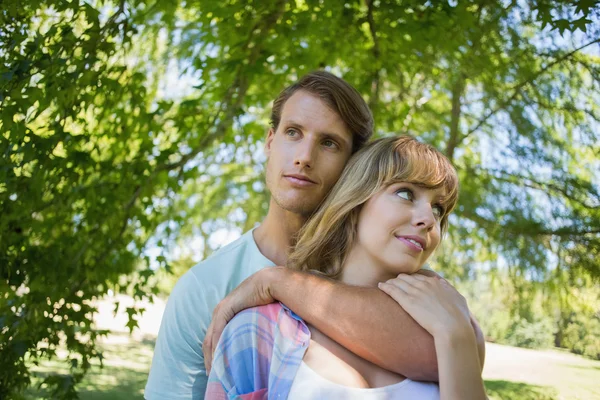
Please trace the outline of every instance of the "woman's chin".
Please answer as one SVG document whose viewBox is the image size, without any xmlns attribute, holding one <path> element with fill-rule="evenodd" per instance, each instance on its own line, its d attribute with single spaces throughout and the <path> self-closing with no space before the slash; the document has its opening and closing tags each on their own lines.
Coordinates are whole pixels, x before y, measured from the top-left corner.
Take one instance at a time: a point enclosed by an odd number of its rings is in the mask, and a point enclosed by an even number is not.
<svg viewBox="0 0 600 400">
<path fill-rule="evenodd" d="M 402 266 L 396 266 L 398 267 L 394 269 L 396 276 L 400 274 L 413 274 L 417 272 L 417 271 L 421 269 L 421 265 L 412 264 L 412 265 L 403 264 Z"/>
</svg>

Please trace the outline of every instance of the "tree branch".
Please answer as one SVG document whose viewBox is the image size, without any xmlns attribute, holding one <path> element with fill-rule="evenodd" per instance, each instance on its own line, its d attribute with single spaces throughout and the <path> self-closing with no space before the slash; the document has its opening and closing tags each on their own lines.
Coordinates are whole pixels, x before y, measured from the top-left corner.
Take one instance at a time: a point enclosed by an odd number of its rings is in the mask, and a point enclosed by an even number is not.
<svg viewBox="0 0 600 400">
<path fill-rule="evenodd" d="M 490 226 L 501 229 L 503 231 L 515 236 L 527 236 L 531 237 L 542 236 L 573 237 L 581 237 L 592 234 L 600 234 L 600 228 L 579 229 L 568 227 L 553 229 L 542 229 L 538 230 L 530 229 L 524 229 L 522 225 L 507 224 L 501 225 L 495 220 L 490 220 L 480 216 L 474 212 L 468 212 L 462 215 L 468 219 L 474 222 L 483 228 Z"/>
<path fill-rule="evenodd" d="M 264 18 L 261 18 L 252 28 L 244 45 L 244 50 L 250 50 L 247 63 L 242 63 L 238 66 L 234 80 L 227 91 L 219 109 L 207 126 L 212 126 L 215 122 L 219 121 L 215 129 L 203 137 L 195 148 L 185 155 L 177 162 L 160 166 L 155 170 L 158 172 L 167 170 L 167 171 L 182 167 L 190 160 L 203 150 L 214 140 L 222 136 L 231 125 L 236 114 L 243 103 L 249 84 L 246 68 L 255 64 L 263 47 L 254 42 L 256 35 L 262 33 L 262 39 L 264 39 L 284 12 L 286 0 L 279 0 L 271 13 Z"/>
<path fill-rule="evenodd" d="M 446 155 L 452 163 L 454 152 L 460 141 L 460 129 L 461 107 L 461 99 L 465 90 L 466 82 L 465 77 L 461 72 L 456 79 L 452 87 L 451 97 L 452 104 L 450 130 L 450 136 L 446 148 Z"/>
<path fill-rule="evenodd" d="M 547 65 L 514 87 L 512 95 L 507 99 L 499 104 L 487 114 L 471 129 L 462 137 L 461 141 L 479 129 L 487 120 L 506 107 L 517 97 L 522 89 L 529 84 L 534 82 L 537 78 L 554 66 L 566 60 L 583 49 L 596 43 L 600 43 L 600 37 L 583 45 L 560 57 Z"/>
<path fill-rule="evenodd" d="M 590 210 L 600 209 L 600 206 L 594 206 L 586 203 L 585 200 L 575 198 L 572 192 L 569 192 L 567 188 L 562 188 L 552 183 L 542 182 L 538 181 L 531 177 L 506 172 L 506 171 L 490 169 L 486 170 L 482 169 L 478 169 L 480 173 L 483 172 L 495 179 L 505 182 L 515 184 L 520 184 L 526 187 L 536 190 L 547 191 L 549 189 L 561 194 L 566 198 L 577 203 Z M 520 180 L 520 182 L 515 182 L 510 179 L 512 177 Z M 472 173 L 476 171 L 476 168 L 471 168 Z"/>
<path fill-rule="evenodd" d="M 122 237 L 127 227 L 130 216 L 130 210 L 140 195 L 144 187 L 160 172 L 181 168 L 209 145 L 214 140 L 222 136 L 231 125 L 236 114 L 244 100 L 249 84 L 246 73 L 245 66 L 252 66 L 257 60 L 263 47 L 253 43 L 257 34 L 262 33 L 264 38 L 285 10 L 286 0 L 279 0 L 274 11 L 265 18 L 261 18 L 251 29 L 243 47 L 246 51 L 250 50 L 247 63 L 239 65 L 233 82 L 227 91 L 224 100 L 218 110 L 209 123 L 209 127 L 219 121 L 214 130 L 203 137 L 199 144 L 177 162 L 158 166 L 148 178 L 141 184 L 137 186 L 131 198 L 124 206 L 124 215 L 120 230 L 115 237 L 113 243 Z M 111 250 L 107 249 L 100 258 L 96 260 L 96 264 L 102 263 Z"/>
<path fill-rule="evenodd" d="M 374 60 L 375 70 L 373 74 L 371 89 L 371 94 L 369 102 L 369 108 L 374 112 L 379 98 L 380 84 L 380 78 L 381 70 L 379 65 L 380 57 L 380 50 L 373 13 L 374 9 L 374 0 L 367 0 L 367 19 L 373 42 L 373 48 L 372 48 Z"/>
</svg>

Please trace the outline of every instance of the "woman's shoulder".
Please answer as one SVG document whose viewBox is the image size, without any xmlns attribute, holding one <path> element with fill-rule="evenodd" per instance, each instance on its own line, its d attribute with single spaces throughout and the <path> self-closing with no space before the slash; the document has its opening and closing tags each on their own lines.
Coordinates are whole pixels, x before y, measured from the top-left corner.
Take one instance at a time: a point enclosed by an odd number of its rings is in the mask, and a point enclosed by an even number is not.
<svg viewBox="0 0 600 400">
<path fill-rule="evenodd" d="M 244 310 L 239 313 L 231 320 L 229 324 L 239 325 L 251 322 L 275 323 L 276 324 L 289 320 L 290 321 L 303 321 L 281 303 L 277 302 L 270 304 L 253 307 Z"/>
<path fill-rule="evenodd" d="M 235 335 L 241 332 L 245 334 L 268 333 L 272 335 L 276 334 L 285 336 L 292 335 L 296 335 L 298 331 L 308 332 L 306 325 L 302 319 L 295 314 L 287 307 L 281 303 L 277 302 L 269 304 L 246 309 L 237 314 L 227 325 L 223 334 Z"/>
<path fill-rule="evenodd" d="M 240 315 L 245 314 L 256 315 L 260 315 L 269 317 L 273 317 L 286 308 L 281 302 L 277 302 L 264 305 L 248 308 L 237 314 Z"/>
</svg>

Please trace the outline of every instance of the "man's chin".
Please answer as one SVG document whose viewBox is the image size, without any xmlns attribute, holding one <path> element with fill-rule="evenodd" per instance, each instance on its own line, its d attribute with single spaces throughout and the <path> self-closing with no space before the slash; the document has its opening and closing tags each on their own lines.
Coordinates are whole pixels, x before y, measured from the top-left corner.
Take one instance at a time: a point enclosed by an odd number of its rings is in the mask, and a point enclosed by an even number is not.
<svg viewBox="0 0 600 400">
<path fill-rule="evenodd" d="M 301 206 L 291 206 L 285 209 L 288 213 L 292 213 L 307 219 L 313 214 L 316 208 L 317 207 Z"/>
<path fill-rule="evenodd" d="M 289 213 L 296 214 L 305 218 L 309 217 L 313 214 L 317 207 L 317 205 L 307 203 L 298 199 L 284 199 L 286 200 L 276 201 L 277 205 L 283 210 Z"/>
</svg>

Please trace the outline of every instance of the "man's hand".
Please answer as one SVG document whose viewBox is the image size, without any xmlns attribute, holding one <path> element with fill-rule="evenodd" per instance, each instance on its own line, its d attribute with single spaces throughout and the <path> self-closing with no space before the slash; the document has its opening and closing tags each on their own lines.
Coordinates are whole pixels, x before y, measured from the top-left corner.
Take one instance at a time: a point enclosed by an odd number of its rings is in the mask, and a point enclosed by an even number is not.
<svg viewBox="0 0 600 400">
<path fill-rule="evenodd" d="M 269 304 L 275 301 L 270 292 L 270 280 L 273 271 L 285 267 L 269 267 L 261 270 L 252 275 L 245 280 L 218 304 L 213 311 L 212 319 L 207 331 L 203 344 L 204 360 L 208 376 L 211 367 L 213 354 L 222 333 L 226 325 L 236 314 L 245 309 L 252 307 Z"/>
</svg>

